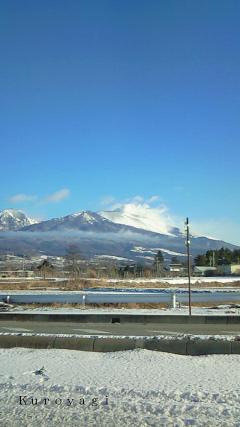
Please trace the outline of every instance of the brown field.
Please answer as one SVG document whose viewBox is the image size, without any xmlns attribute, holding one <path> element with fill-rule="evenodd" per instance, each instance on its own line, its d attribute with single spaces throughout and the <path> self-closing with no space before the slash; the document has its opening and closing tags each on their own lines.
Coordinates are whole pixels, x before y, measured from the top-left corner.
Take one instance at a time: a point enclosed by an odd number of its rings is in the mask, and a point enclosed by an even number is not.
<svg viewBox="0 0 240 427">
<path fill-rule="evenodd" d="M 127 282 L 122 281 L 116 282 L 109 282 L 108 280 L 104 279 L 96 281 L 97 280 L 76 279 L 78 280 L 70 280 L 66 282 L 56 282 L 48 280 L 24 281 L 20 282 L 0 281 L 0 291 L 7 290 L 60 290 L 64 291 L 77 290 L 81 290 L 89 288 L 133 288 L 131 289 L 138 288 L 144 289 L 153 288 L 163 288 L 167 289 L 186 288 L 188 283 L 175 285 L 164 282 L 153 283 L 151 282 Z M 199 281 L 192 285 L 192 289 L 201 287 L 202 289 L 211 288 L 222 288 L 227 287 L 240 288 L 240 279 L 239 281 L 222 283 L 217 281 L 209 283 Z"/>
<path fill-rule="evenodd" d="M 36 281 L 17 282 L 17 280 L 16 283 L 8 281 L 2 282 L 4 281 L 0 281 L 0 290 L 42 290 L 52 288 L 62 290 L 61 285 L 58 284 L 62 282 L 55 282 L 49 281 L 40 280 Z"/>
</svg>

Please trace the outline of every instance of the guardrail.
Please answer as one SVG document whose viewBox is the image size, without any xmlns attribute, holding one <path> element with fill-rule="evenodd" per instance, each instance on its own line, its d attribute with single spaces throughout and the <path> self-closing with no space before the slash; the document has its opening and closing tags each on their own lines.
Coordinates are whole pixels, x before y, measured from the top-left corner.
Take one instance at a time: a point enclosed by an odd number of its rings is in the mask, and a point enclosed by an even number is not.
<svg viewBox="0 0 240 427">
<path fill-rule="evenodd" d="M 24 293 L 24 291 L 19 292 L 15 291 L 4 292 L 0 292 L 0 301 L 4 302 L 8 301 L 14 304 L 29 304 L 33 303 L 46 304 L 60 303 L 58 304 L 92 304 L 115 303 L 162 303 L 171 304 L 173 296 L 175 293 L 177 302 L 184 303 L 188 303 L 188 292 L 185 290 L 179 290 L 174 292 L 170 290 L 152 291 L 132 291 L 130 292 L 124 291 L 57 291 L 59 292 L 49 291 L 43 292 L 35 291 Z M 229 301 L 236 302 L 240 302 L 240 290 L 220 290 L 216 291 L 202 290 L 192 290 L 192 302 L 224 302 Z"/>
</svg>

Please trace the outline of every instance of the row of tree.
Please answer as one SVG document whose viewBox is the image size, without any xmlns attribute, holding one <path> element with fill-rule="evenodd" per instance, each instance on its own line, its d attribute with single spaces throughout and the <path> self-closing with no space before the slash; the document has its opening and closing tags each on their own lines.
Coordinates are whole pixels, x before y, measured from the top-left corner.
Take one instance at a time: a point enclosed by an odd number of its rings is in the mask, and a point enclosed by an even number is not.
<svg viewBox="0 0 240 427">
<path fill-rule="evenodd" d="M 136 264 L 132 264 L 120 266 L 114 263 L 109 262 L 102 266 L 92 265 L 87 267 L 82 263 L 83 259 L 76 250 L 74 251 L 70 251 L 66 254 L 64 270 L 67 271 L 70 277 L 79 277 L 84 273 L 93 275 L 94 278 L 103 275 L 114 277 L 125 277 L 129 276 L 138 277 L 164 276 L 166 272 L 163 255 L 161 251 L 158 251 L 154 258 L 152 265 Z M 194 262 L 195 266 L 204 266 L 215 267 L 226 264 L 240 264 L 240 249 L 232 250 L 225 248 L 221 248 L 220 250 L 208 251 L 204 254 L 199 255 L 195 257 Z M 48 260 L 44 260 L 37 268 L 44 277 L 54 274 L 54 267 Z M 171 262 L 173 264 L 178 264 L 186 267 L 186 261 L 182 262 L 176 257 L 172 257 Z"/>
<path fill-rule="evenodd" d="M 94 277 L 99 277 L 99 275 L 104 275 L 114 277 L 126 277 L 130 276 L 139 277 L 151 277 L 153 274 L 157 276 L 163 275 L 165 270 L 164 265 L 164 258 L 161 251 L 158 251 L 153 260 L 152 266 L 142 264 L 138 263 L 134 264 L 119 265 L 108 261 L 100 265 L 95 264 L 90 266 L 84 263 L 81 255 L 76 251 L 68 251 L 65 257 L 64 271 L 68 272 L 69 277 L 79 277 L 87 273 Z M 44 278 L 49 277 L 56 272 L 54 267 L 48 259 L 46 259 L 36 268 Z M 173 261 L 177 262 L 177 258 L 172 258 Z"/>
<path fill-rule="evenodd" d="M 240 249 L 231 250 L 227 248 L 220 248 L 222 249 L 212 251 L 208 250 L 205 254 L 199 255 L 194 259 L 195 263 L 195 265 L 200 266 L 205 266 L 216 267 L 220 265 L 235 264 L 240 264 Z"/>
</svg>

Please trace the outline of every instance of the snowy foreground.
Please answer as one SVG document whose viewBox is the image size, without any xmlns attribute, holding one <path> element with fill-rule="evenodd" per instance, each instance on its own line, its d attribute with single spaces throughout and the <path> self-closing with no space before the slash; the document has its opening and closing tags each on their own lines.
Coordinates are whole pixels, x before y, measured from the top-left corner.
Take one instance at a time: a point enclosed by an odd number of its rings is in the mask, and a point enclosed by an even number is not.
<svg viewBox="0 0 240 427">
<path fill-rule="evenodd" d="M 15 349 L 0 349 L 0 427 L 43 426 L 86 427 L 141 426 L 212 426 L 240 426 L 240 355 L 217 355 L 193 357 L 154 352 L 140 349 L 130 351 L 110 353 L 94 353 L 56 349 L 40 350 L 13 348 Z"/>
</svg>

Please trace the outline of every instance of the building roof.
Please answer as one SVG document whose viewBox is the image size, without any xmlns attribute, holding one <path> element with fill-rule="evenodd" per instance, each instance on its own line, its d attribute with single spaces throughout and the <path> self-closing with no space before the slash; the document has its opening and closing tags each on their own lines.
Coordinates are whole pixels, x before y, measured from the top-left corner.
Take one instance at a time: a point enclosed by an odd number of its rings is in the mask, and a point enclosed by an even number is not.
<svg viewBox="0 0 240 427">
<path fill-rule="evenodd" d="M 204 266 L 196 266 L 195 265 L 194 270 L 203 271 L 201 272 L 212 270 L 210 271 L 215 271 L 216 269 L 216 267 Z"/>
</svg>

